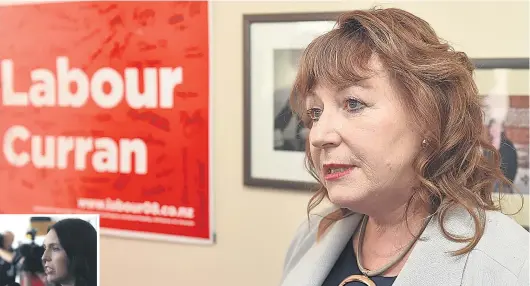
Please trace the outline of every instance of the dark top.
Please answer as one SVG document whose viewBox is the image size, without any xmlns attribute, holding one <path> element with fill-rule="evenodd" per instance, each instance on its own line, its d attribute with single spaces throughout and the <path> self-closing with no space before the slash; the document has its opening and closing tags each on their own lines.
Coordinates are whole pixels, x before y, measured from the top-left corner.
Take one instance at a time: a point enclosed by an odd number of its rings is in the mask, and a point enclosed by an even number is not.
<svg viewBox="0 0 530 286">
<path fill-rule="evenodd" d="M 16 270 L 15 266 L 17 261 L 16 262 L 13 258 L 13 263 L 9 263 L 1 258 L 0 259 L 0 286 L 8 285 L 15 282 L 16 278 Z M 13 249 L 9 249 L 9 251 L 13 252 Z"/>
<path fill-rule="evenodd" d="M 358 267 L 353 246 L 351 242 L 353 241 L 353 236 L 346 245 L 343 250 L 327 277 L 322 286 L 337 286 L 346 278 L 351 275 L 362 274 Z M 390 286 L 395 282 L 396 277 L 389 277 L 376 276 L 369 278 L 374 281 L 377 286 Z M 358 282 L 351 282 L 346 284 L 348 286 L 365 286 L 365 284 Z"/>
<path fill-rule="evenodd" d="M 504 133 L 501 136 L 501 144 L 499 150 L 501 158 L 501 168 L 505 176 L 509 181 L 513 183 L 516 176 L 518 165 L 517 156 L 517 152 L 515 147 L 512 141 L 507 138 Z"/>
</svg>

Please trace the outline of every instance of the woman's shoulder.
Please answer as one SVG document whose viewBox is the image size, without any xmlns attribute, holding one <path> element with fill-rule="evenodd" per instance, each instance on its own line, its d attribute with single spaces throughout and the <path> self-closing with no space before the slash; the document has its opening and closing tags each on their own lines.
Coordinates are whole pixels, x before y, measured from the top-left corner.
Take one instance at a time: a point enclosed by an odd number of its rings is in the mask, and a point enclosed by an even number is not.
<svg viewBox="0 0 530 286">
<path fill-rule="evenodd" d="M 339 210 L 335 207 L 327 207 L 317 211 L 311 212 L 308 216 L 304 218 L 296 229 L 293 239 L 291 241 L 291 246 L 299 244 L 309 239 L 316 242 L 316 237 L 320 223 L 326 216 L 333 212 Z"/>
<path fill-rule="evenodd" d="M 491 247 L 493 243 L 499 247 L 506 247 L 510 246 L 521 250 L 521 246 L 525 251 L 527 255 L 528 253 L 530 238 L 530 233 L 519 224 L 511 217 L 498 211 L 486 211 L 486 219 L 484 235 L 479 244 L 488 244 L 484 246 Z"/>
<path fill-rule="evenodd" d="M 483 258 L 487 258 L 495 263 L 499 264 L 514 274 L 518 274 L 522 266 L 528 263 L 529 253 L 530 233 L 509 216 L 497 211 L 486 211 L 486 223 L 484 233 L 478 244 L 473 251 L 480 253 Z"/>
<path fill-rule="evenodd" d="M 332 213 L 339 210 L 337 207 L 332 206 L 328 206 L 317 211 L 309 213 L 309 217 L 304 218 L 296 230 L 294 236 L 291 241 L 286 254 L 284 264 L 284 274 L 294 267 L 311 247 L 316 243 L 318 230 L 323 218 Z"/>
</svg>

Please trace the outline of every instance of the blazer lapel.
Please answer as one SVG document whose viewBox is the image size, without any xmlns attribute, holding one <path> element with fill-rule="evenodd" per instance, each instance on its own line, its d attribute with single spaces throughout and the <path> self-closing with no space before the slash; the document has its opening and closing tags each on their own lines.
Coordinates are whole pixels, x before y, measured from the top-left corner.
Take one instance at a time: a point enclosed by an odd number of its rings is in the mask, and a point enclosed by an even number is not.
<svg viewBox="0 0 530 286">
<path fill-rule="evenodd" d="M 431 220 L 413 249 L 408 259 L 393 285 L 398 286 L 436 286 L 440 285 L 449 286 L 461 285 L 468 254 L 452 257 L 451 252 L 461 249 L 465 244 L 452 241 L 444 237 L 435 215 Z M 287 275 L 281 286 L 321 286 L 345 246 L 350 240 L 351 236 L 363 217 L 356 213 L 339 221 L 333 225 L 319 242 L 309 241 L 313 244 L 301 260 Z M 473 234 L 474 226 L 470 216 L 463 209 L 448 214 L 444 225 L 447 231 L 454 235 L 468 237 Z"/>
<path fill-rule="evenodd" d="M 330 227 L 328 231 L 319 242 L 315 242 L 300 261 L 284 280 L 281 286 L 321 286 L 346 244 L 350 239 L 356 227 L 363 216 L 357 214 L 352 215 L 340 220 Z"/>
<path fill-rule="evenodd" d="M 408 259 L 393 285 L 396 286 L 412 286 L 416 285 L 427 286 L 435 286 L 441 285 L 448 286 L 461 285 L 464 270 L 468 256 L 468 254 L 464 254 L 456 257 L 452 256 L 451 252 L 461 249 L 466 244 L 454 242 L 444 237 L 441 228 L 438 223 L 437 217 L 433 217 L 426 228 L 421 237 L 414 247 Z M 450 234 L 462 235 L 469 237 L 474 229 L 470 216 L 465 214 L 460 211 L 455 211 L 446 217 L 446 221 L 444 225 Z"/>
</svg>

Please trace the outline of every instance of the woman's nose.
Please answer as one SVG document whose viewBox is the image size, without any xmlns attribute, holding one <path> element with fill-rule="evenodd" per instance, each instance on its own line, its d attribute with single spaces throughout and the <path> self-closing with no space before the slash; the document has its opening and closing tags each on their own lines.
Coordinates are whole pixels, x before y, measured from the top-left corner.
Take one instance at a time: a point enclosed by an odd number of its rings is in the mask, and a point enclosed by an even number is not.
<svg viewBox="0 0 530 286">
<path fill-rule="evenodd" d="M 337 131 L 337 127 L 335 122 L 330 118 L 323 113 L 317 122 L 312 127 L 309 134 L 309 141 L 314 147 L 322 149 L 327 148 L 335 147 L 340 145 L 341 139 L 340 135 Z"/>
<path fill-rule="evenodd" d="M 48 261 L 50 261 L 49 255 L 48 257 L 46 250 L 41 258 L 43 264 Z"/>
</svg>

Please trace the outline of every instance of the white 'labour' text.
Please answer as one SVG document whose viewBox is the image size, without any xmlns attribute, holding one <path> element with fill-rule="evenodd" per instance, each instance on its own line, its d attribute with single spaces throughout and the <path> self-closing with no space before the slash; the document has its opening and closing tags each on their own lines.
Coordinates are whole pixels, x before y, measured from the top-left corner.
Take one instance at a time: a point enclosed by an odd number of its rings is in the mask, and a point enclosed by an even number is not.
<svg viewBox="0 0 530 286">
<path fill-rule="evenodd" d="M 31 84 L 28 91 L 15 91 L 15 69 L 13 61 L 8 59 L 0 60 L 0 76 L 2 105 L 7 106 L 62 107 L 79 108 L 85 105 L 90 97 L 95 104 L 101 108 L 107 109 L 114 108 L 124 100 L 133 109 L 150 108 L 160 108 L 169 109 L 174 107 L 174 88 L 183 82 L 183 67 L 171 68 L 166 67 L 160 68 L 142 68 L 143 82 L 143 91 L 140 91 L 140 71 L 136 68 L 125 68 L 123 77 L 117 70 L 107 67 L 98 69 L 90 78 L 82 69 L 69 67 L 69 61 L 67 57 L 57 57 L 56 62 L 56 72 L 42 68 L 30 71 Z M 71 88 L 71 83 L 76 85 L 75 92 Z M 109 88 L 105 89 L 106 84 Z"/>
</svg>

